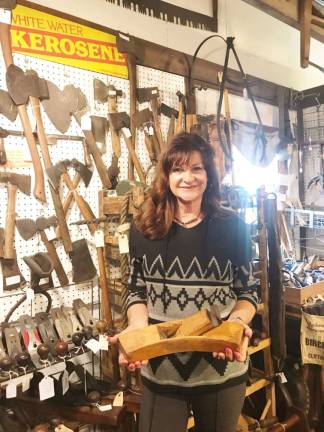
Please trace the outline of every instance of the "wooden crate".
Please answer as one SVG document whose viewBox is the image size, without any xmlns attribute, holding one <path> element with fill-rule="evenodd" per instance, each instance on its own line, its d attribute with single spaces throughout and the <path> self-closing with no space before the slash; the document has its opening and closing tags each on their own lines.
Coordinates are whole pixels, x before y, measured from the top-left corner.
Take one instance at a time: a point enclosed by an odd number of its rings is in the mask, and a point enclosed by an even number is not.
<svg viewBox="0 0 324 432">
<path fill-rule="evenodd" d="M 319 294 L 324 295 L 324 281 L 322 281 L 317 283 L 309 285 L 305 287 L 301 288 L 290 287 L 285 289 L 285 300 L 287 304 L 297 305 L 300 306 L 305 303 L 308 297 L 315 296 L 313 295 Z"/>
</svg>

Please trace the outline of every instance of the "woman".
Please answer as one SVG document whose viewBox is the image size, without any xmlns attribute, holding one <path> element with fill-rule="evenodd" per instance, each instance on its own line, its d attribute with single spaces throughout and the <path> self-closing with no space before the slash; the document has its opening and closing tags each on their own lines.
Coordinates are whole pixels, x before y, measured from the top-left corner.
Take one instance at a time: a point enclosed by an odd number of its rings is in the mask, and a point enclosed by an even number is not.
<svg viewBox="0 0 324 432">
<path fill-rule="evenodd" d="M 256 285 L 251 273 L 249 237 L 244 223 L 235 213 L 221 207 L 219 185 L 215 168 L 213 148 L 198 135 L 185 132 L 175 136 L 161 159 L 153 186 L 145 201 L 141 212 L 131 230 L 130 239 L 130 256 L 131 262 L 128 303 L 128 326 L 125 331 L 172 319 L 180 319 L 216 304 L 223 319 L 238 321 L 246 326 L 246 335 L 251 337 L 251 330 L 247 325 L 255 315 L 257 300 Z M 192 410 L 197 432 L 234 432 L 244 402 L 248 363 L 242 360 L 240 354 L 226 347 L 225 352 L 211 353 L 179 353 L 152 359 L 146 364 L 138 362 L 129 364 L 124 356 L 120 354 L 120 364 L 127 365 L 130 370 L 140 367 L 144 386 L 139 428 L 139 432 L 186 432 L 188 413 Z"/>
</svg>

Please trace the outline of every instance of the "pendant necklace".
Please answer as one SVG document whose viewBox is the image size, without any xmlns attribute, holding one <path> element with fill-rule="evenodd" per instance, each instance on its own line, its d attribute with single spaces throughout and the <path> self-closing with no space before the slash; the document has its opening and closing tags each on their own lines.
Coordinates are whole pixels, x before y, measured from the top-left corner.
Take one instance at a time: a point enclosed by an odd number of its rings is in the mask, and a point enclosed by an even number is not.
<svg viewBox="0 0 324 432">
<path fill-rule="evenodd" d="M 178 223 L 183 226 L 186 226 L 191 224 L 199 220 L 200 214 L 200 212 L 195 218 L 191 219 L 188 221 L 182 221 L 176 217 L 174 217 L 174 220 Z"/>
</svg>

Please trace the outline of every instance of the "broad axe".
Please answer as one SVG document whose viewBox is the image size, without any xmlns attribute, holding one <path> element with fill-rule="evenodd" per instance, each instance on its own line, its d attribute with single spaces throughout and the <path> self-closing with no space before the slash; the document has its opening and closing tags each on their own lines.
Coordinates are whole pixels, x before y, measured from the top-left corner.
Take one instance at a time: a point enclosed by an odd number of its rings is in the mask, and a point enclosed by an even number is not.
<svg viewBox="0 0 324 432">
<path fill-rule="evenodd" d="M 151 111 L 147 108 L 136 112 L 134 116 L 135 124 L 137 128 L 142 128 L 144 132 L 145 143 L 150 159 L 151 163 L 156 163 L 158 157 L 159 147 L 156 138 L 154 134 L 153 123 L 153 115 Z"/>
<path fill-rule="evenodd" d="M 21 120 L 28 145 L 32 160 L 35 173 L 35 181 L 34 196 L 42 202 L 46 202 L 44 179 L 42 167 L 35 140 L 28 115 L 26 105 L 23 100 L 24 94 L 22 100 L 15 99 L 19 102 L 18 108 L 18 112 Z M 20 76 L 24 78 L 14 64 L 11 47 L 10 25 L 5 23 L 0 23 L 0 41 L 4 60 L 7 70 L 6 79 L 9 92 L 10 92 L 9 87 L 15 93 L 11 94 L 13 98 L 21 92 L 23 95 L 25 84 L 17 85 L 17 83 L 20 79 Z"/>
<path fill-rule="evenodd" d="M 0 114 L 2 114 L 12 122 L 16 120 L 18 113 L 18 109 L 13 100 L 8 92 L 0 89 Z"/>
<path fill-rule="evenodd" d="M 16 256 L 14 248 L 14 230 L 15 226 L 16 210 L 16 195 L 18 189 L 26 195 L 30 195 L 31 191 L 31 180 L 30 176 L 13 173 L 5 172 L 0 172 L 0 182 L 8 184 L 7 185 L 8 201 L 7 205 L 6 220 L 4 238 L 4 259 L 11 259 L 15 260 Z"/>
<path fill-rule="evenodd" d="M 168 130 L 167 139 L 167 143 L 169 144 L 175 133 L 175 120 L 179 115 L 179 111 L 163 103 L 161 103 L 160 110 L 161 114 L 165 115 L 166 117 L 170 118 L 169 126 Z"/>
<path fill-rule="evenodd" d="M 160 150 L 164 149 L 165 145 L 162 134 L 160 126 L 159 117 L 159 102 L 158 104 L 159 91 L 157 87 L 151 87 L 147 88 L 137 88 L 137 98 L 139 103 L 149 102 L 152 110 L 154 121 L 155 130 L 158 141 L 160 148 Z"/>
<path fill-rule="evenodd" d="M 55 228 L 57 225 L 57 219 L 55 216 L 47 217 L 40 217 L 35 220 L 29 219 L 20 219 L 16 220 L 16 226 L 19 233 L 24 240 L 28 240 L 34 236 L 38 232 L 39 232 L 41 239 L 44 244 L 53 264 L 56 273 L 59 281 L 62 286 L 68 285 L 69 281 L 66 274 L 56 250 L 55 246 L 52 240 L 49 240 L 47 234 L 46 230 L 51 228 L 51 227 Z"/>
<path fill-rule="evenodd" d="M 143 170 L 135 152 L 134 146 L 133 145 L 131 133 L 129 128 L 130 126 L 130 118 L 126 112 L 122 112 L 118 113 L 109 113 L 109 119 L 113 128 L 117 131 L 121 131 L 123 137 L 128 149 L 130 155 L 132 159 L 133 163 L 138 175 L 141 182 L 145 184 L 145 176 Z"/>
</svg>

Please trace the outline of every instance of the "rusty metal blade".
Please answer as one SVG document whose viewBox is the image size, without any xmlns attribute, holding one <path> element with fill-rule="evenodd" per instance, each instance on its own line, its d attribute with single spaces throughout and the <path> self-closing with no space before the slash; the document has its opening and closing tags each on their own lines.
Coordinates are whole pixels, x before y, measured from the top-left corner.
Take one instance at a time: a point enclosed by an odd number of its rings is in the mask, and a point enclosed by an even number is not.
<svg viewBox="0 0 324 432">
<path fill-rule="evenodd" d="M 22 69 L 12 63 L 7 69 L 6 76 L 6 80 L 8 91 L 16 105 L 22 105 L 27 103 L 30 95 L 32 91 L 32 86 L 33 84 Z"/>
<path fill-rule="evenodd" d="M 0 89 L 0 114 L 2 114 L 6 117 L 12 122 L 16 120 L 18 112 L 18 109 L 13 100 L 8 92 Z"/>
<path fill-rule="evenodd" d="M 50 120 L 56 128 L 56 129 L 62 133 L 66 133 L 69 128 L 71 121 L 71 103 L 67 99 L 65 94 L 53 83 L 49 81 L 46 81 L 48 89 L 49 98 L 42 100 L 42 104 L 47 115 Z"/>
<path fill-rule="evenodd" d="M 34 220 L 26 218 L 27 219 L 20 219 L 16 220 L 16 226 L 19 233 L 22 238 L 26 241 L 33 237 L 36 234 L 37 230 L 36 224 Z"/>
</svg>

